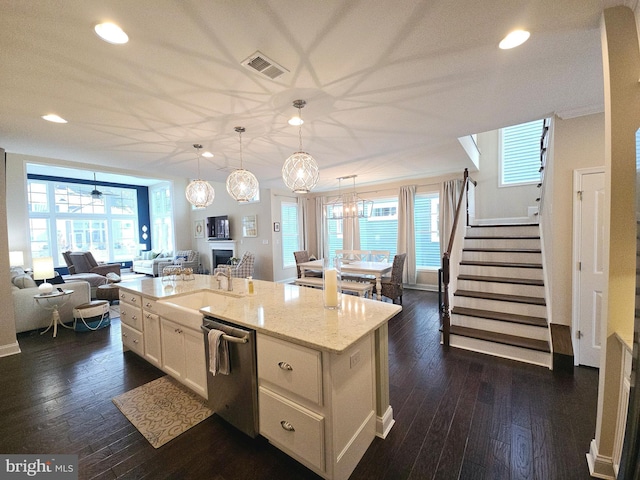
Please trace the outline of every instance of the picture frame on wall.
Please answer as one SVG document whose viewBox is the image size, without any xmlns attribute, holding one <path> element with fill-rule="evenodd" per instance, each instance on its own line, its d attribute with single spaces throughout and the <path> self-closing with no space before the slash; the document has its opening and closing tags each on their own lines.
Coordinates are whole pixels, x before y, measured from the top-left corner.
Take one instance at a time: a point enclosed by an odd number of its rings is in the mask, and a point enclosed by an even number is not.
<svg viewBox="0 0 640 480">
<path fill-rule="evenodd" d="M 204 219 L 202 220 L 196 220 L 194 223 L 194 237 L 197 239 L 204 238 L 205 234 L 205 224 Z"/>
<path fill-rule="evenodd" d="M 257 219 L 256 215 L 250 215 L 243 217 L 242 222 L 243 233 L 243 237 L 257 237 Z"/>
</svg>

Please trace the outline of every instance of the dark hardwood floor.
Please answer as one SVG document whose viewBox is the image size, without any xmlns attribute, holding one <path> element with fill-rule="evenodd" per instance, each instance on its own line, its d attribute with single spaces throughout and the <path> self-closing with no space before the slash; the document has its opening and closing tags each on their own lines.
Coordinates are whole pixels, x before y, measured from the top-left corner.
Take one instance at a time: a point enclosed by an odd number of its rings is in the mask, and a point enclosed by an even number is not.
<svg viewBox="0 0 640 480">
<path fill-rule="evenodd" d="M 386 440 L 375 439 L 351 479 L 589 479 L 585 455 L 594 436 L 598 377 L 596 369 L 576 368 L 574 376 L 558 375 L 546 369 L 454 349 L 445 352 L 439 344 L 437 294 L 405 290 L 403 312 L 389 323 L 391 401 L 396 422 Z M 115 320 L 110 328 L 83 334 L 63 329 L 55 340 L 48 334 L 27 333 L 18 335 L 22 354 L 0 359 L 0 453 L 78 454 L 81 479 L 143 478 L 208 479 L 316 479 L 314 474 L 261 439 L 250 440 L 214 415 L 159 449 L 154 449 L 115 407 L 110 398 L 164 375 L 131 352 L 122 353 L 119 321 Z"/>
</svg>

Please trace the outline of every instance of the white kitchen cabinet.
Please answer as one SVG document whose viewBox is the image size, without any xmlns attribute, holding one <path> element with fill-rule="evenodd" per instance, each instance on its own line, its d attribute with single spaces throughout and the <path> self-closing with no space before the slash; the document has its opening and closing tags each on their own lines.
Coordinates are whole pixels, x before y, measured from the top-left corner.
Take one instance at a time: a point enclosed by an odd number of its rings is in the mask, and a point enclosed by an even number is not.
<svg viewBox="0 0 640 480">
<path fill-rule="evenodd" d="M 130 350 L 141 356 L 144 356 L 144 346 L 141 301 L 141 296 L 122 291 L 120 293 L 120 309 L 121 331 L 121 336 L 124 350 Z"/>
<path fill-rule="evenodd" d="M 156 300 L 146 297 L 141 297 L 144 339 L 144 356 L 149 362 L 158 367 L 162 366 L 161 343 L 161 338 L 160 317 L 158 313 Z"/>
<path fill-rule="evenodd" d="M 340 354 L 323 352 L 258 333 L 257 340 L 260 434 L 267 438 L 270 442 L 326 479 L 346 480 L 353 471 L 375 436 L 375 382 L 374 341 L 373 334 L 369 334 Z"/>
<path fill-rule="evenodd" d="M 202 332 L 194 330 L 160 316 L 161 334 L 161 347 L 162 369 L 169 374 L 206 399 L 207 395 L 206 362 L 205 357 L 204 340 Z"/>
<path fill-rule="evenodd" d="M 143 312 L 144 349 L 144 356 L 147 361 L 160 368 L 162 364 L 161 335 L 160 319 L 159 315 L 148 312 Z"/>
</svg>

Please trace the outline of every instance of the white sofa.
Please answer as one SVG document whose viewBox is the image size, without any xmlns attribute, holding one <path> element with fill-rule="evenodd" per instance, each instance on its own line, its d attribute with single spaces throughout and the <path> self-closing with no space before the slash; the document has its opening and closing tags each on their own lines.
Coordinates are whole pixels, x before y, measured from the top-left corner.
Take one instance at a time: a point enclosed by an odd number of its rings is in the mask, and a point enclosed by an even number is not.
<svg viewBox="0 0 640 480">
<path fill-rule="evenodd" d="M 176 251 L 175 254 L 171 253 L 162 253 L 158 254 L 152 251 L 146 252 L 142 252 L 142 255 L 135 257 L 132 264 L 132 271 L 138 273 L 143 273 L 149 275 L 157 276 L 161 275 L 164 267 L 172 265 L 180 265 L 185 268 L 192 268 L 194 273 L 198 273 L 199 269 L 199 252 L 194 250 L 185 250 L 181 251 Z"/>
<path fill-rule="evenodd" d="M 50 323 L 52 318 L 52 312 L 39 305 L 34 298 L 39 292 L 34 280 L 21 269 L 16 267 L 10 269 L 12 284 L 12 297 L 14 308 L 16 331 L 18 333 L 47 327 Z M 74 291 L 59 309 L 60 317 L 63 323 L 73 322 L 73 307 L 91 301 L 89 283 L 85 281 L 73 281 L 54 286 Z"/>
<path fill-rule="evenodd" d="M 173 264 L 173 253 L 159 253 L 151 251 L 147 252 L 142 252 L 141 255 L 134 257 L 132 264 L 131 271 L 138 273 L 141 273 L 154 276 L 158 276 L 162 271 L 162 267 Z"/>
</svg>

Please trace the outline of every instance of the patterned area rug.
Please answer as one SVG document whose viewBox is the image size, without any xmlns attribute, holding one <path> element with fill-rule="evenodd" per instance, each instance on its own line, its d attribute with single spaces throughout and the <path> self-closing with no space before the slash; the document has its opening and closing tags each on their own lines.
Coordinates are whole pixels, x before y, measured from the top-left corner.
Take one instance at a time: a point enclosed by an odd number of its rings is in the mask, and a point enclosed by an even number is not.
<svg viewBox="0 0 640 480">
<path fill-rule="evenodd" d="M 127 418 L 145 437 L 153 447 L 158 448 L 213 414 L 212 410 L 207 407 L 206 401 L 169 376 L 164 376 L 112 399 L 113 402 Z"/>
</svg>

